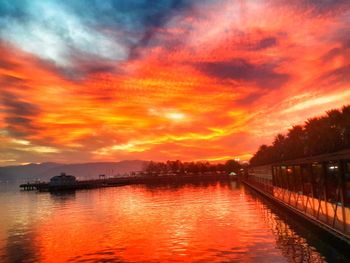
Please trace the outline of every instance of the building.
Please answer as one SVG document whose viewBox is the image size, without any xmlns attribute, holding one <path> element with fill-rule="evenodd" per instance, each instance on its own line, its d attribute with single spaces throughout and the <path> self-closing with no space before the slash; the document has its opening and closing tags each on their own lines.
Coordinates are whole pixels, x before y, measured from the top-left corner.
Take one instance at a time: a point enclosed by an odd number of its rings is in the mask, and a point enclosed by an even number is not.
<svg viewBox="0 0 350 263">
<path fill-rule="evenodd" d="M 76 178 L 75 176 L 64 174 L 66 173 L 61 173 L 60 175 L 52 177 L 49 184 L 51 186 L 69 186 L 74 185 L 77 183 Z"/>
</svg>

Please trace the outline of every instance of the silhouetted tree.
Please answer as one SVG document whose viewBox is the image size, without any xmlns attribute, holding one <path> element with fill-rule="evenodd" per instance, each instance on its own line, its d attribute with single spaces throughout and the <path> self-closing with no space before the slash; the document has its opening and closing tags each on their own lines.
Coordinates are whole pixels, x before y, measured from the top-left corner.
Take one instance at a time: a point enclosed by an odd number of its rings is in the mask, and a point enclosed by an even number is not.
<svg viewBox="0 0 350 263">
<path fill-rule="evenodd" d="M 151 161 L 147 164 L 144 168 L 145 173 L 149 175 L 157 176 L 164 173 L 173 174 L 184 175 L 189 173 L 194 174 L 200 174 L 209 172 L 224 171 L 229 172 L 233 171 L 238 172 L 241 167 L 239 163 L 233 160 L 229 160 L 224 164 L 212 164 L 208 162 L 186 162 L 182 163 L 181 161 L 178 160 L 174 161 L 168 161 L 164 163 L 159 162 L 159 163 Z"/>
<path fill-rule="evenodd" d="M 342 139 L 346 148 L 350 148 L 350 105 L 349 105 L 342 107 Z"/>
<path fill-rule="evenodd" d="M 304 154 L 306 149 L 305 146 L 305 134 L 304 129 L 301 125 L 298 125 L 294 126 L 290 129 L 289 130 L 285 144 L 286 150 L 285 154 L 286 159 L 293 159 L 302 157 Z"/>
<path fill-rule="evenodd" d="M 225 171 L 229 173 L 232 172 L 238 173 L 241 167 L 240 163 L 234 160 L 228 160 L 227 162 L 226 160 L 225 167 Z"/>
<path fill-rule="evenodd" d="M 267 164 L 281 161 L 327 153 L 328 153 L 350 148 L 350 105 L 343 106 L 341 110 L 335 109 L 326 112 L 326 115 L 320 117 L 316 117 L 308 119 L 303 126 L 299 125 L 293 126 L 286 135 L 278 134 L 270 146 L 265 145 L 261 145 L 249 162 L 253 165 Z"/>
</svg>

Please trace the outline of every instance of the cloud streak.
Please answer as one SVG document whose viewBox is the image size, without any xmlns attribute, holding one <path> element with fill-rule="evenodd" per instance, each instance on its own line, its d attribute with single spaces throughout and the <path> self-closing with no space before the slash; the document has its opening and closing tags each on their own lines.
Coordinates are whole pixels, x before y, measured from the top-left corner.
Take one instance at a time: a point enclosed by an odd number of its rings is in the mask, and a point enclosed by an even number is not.
<svg viewBox="0 0 350 263">
<path fill-rule="evenodd" d="M 252 82 L 260 87 L 270 89 L 280 88 L 288 79 L 288 75 L 286 74 L 276 72 L 274 65 L 264 64 L 253 64 L 249 62 L 244 59 L 234 59 L 230 61 L 214 62 L 208 62 L 199 64 L 199 69 L 208 74 L 212 77 L 220 79 L 236 80 L 239 81 Z"/>
</svg>

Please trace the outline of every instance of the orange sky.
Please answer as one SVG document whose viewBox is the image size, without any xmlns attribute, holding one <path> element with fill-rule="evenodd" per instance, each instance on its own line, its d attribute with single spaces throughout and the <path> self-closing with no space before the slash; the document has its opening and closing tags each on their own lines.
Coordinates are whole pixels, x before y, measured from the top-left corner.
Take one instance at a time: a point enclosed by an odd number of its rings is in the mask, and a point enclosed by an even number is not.
<svg viewBox="0 0 350 263">
<path fill-rule="evenodd" d="M 197 2 L 162 15 L 161 23 L 148 24 L 143 31 L 118 24 L 88 23 L 86 18 L 79 17 L 67 6 L 50 14 L 51 7 L 41 3 L 23 10 L 42 9 L 47 20 L 29 16 L 21 20 L 9 14 L 0 19 L 0 25 L 4 25 L 0 32 L 0 166 L 24 163 L 53 161 L 58 162 L 115 161 L 127 159 L 159 160 L 178 159 L 186 161 L 195 160 L 224 160 L 230 158 L 248 160 L 261 143 L 270 143 L 276 133 L 284 132 L 294 124 L 298 124 L 331 108 L 337 108 L 350 103 L 350 3 L 346 1 L 267 1 L 237 1 L 221 0 Z"/>
</svg>

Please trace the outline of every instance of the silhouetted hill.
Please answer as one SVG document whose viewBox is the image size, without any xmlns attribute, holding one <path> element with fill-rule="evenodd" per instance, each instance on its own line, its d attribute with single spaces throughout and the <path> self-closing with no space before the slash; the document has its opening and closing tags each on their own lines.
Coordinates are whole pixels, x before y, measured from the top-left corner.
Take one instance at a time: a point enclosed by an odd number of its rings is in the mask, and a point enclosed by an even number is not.
<svg viewBox="0 0 350 263">
<path fill-rule="evenodd" d="M 32 164 L 16 166 L 12 166 L 0 167 L 0 181 L 23 181 L 39 179 L 42 180 L 47 180 L 53 176 L 57 175 L 63 172 L 70 174 L 82 179 L 87 178 L 98 178 L 98 174 L 104 174 L 107 176 L 142 170 L 148 162 L 139 160 L 125 160 L 127 161 L 113 162 L 83 163 L 73 164 L 44 163 L 38 164 Z"/>
<path fill-rule="evenodd" d="M 40 175 L 46 171 L 55 167 L 60 166 L 63 164 L 53 163 L 47 163 L 35 164 L 31 163 L 31 164 L 15 166 L 10 166 L 0 167 L 0 181 L 14 181 L 24 179 L 29 179 L 40 178 Z"/>
</svg>

